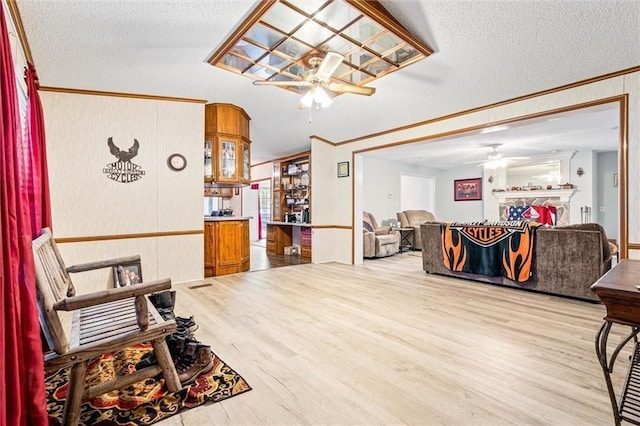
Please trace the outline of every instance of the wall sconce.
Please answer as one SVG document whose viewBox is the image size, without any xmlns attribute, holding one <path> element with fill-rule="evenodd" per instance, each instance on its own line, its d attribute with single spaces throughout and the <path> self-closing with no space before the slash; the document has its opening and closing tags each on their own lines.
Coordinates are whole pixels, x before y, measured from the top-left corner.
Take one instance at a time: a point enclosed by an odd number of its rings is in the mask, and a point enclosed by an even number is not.
<svg viewBox="0 0 640 426">
<path fill-rule="evenodd" d="M 580 177 L 585 173 L 582 167 L 579 167 L 577 170 L 577 175 Z"/>
</svg>

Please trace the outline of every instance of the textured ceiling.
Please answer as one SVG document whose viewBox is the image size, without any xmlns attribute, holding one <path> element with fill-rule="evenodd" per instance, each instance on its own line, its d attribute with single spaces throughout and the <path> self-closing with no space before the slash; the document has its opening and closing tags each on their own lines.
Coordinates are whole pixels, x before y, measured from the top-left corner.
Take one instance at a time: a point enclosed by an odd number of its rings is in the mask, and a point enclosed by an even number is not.
<svg viewBox="0 0 640 426">
<path fill-rule="evenodd" d="M 638 65 L 640 60 L 640 1 L 435 1 L 382 1 L 385 7 L 411 32 L 434 49 L 435 53 L 426 59 L 372 83 L 378 90 L 371 98 L 344 94 L 338 97 L 329 109 L 313 112 L 313 121 L 309 124 L 309 110 L 298 110 L 299 95 L 278 88 L 253 86 L 250 79 L 213 67 L 205 61 L 251 9 L 255 2 L 242 0 L 176 1 L 43 1 L 24 0 L 18 4 L 28 40 L 42 85 L 49 86 L 205 99 L 209 102 L 229 102 L 243 107 L 252 118 L 252 162 L 256 163 L 308 149 L 310 135 L 317 135 L 336 142 L 443 115 L 504 100 Z"/>
</svg>

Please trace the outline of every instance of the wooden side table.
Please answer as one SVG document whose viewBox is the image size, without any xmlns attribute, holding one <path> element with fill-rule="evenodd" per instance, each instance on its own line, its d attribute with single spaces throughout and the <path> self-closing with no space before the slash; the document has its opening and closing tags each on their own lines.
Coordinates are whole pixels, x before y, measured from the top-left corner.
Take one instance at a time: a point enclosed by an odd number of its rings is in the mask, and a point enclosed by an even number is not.
<svg viewBox="0 0 640 426">
<path fill-rule="evenodd" d="M 415 228 L 411 227 L 400 228 L 398 228 L 401 237 L 400 244 L 400 253 L 402 254 L 405 250 L 405 248 L 407 252 L 409 249 L 414 250 L 414 244 L 413 246 Z"/>
<path fill-rule="evenodd" d="M 600 278 L 591 288 L 598 296 L 606 307 L 607 312 L 602 325 L 596 336 L 595 348 L 597 356 L 603 371 L 613 411 L 615 425 L 620 425 L 623 420 L 640 426 L 640 345 L 637 336 L 640 331 L 640 290 L 635 286 L 640 284 L 640 261 L 625 259 Z M 620 352 L 630 342 L 634 342 L 634 350 L 626 381 L 620 395 L 620 402 L 618 403 L 612 383 L 611 377 L 616 359 Z M 613 324 L 631 326 L 631 331 L 621 339 L 609 356 L 607 352 L 607 342 Z"/>
</svg>

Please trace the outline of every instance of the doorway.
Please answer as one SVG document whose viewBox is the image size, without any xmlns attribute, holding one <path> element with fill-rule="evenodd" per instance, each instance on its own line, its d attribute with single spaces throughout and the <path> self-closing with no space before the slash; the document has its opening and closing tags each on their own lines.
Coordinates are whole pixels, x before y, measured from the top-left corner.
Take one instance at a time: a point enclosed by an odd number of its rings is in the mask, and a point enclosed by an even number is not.
<svg viewBox="0 0 640 426">
<path fill-rule="evenodd" d="M 566 152 L 572 153 L 570 165 L 562 172 L 561 181 L 572 183 L 579 188 L 570 199 L 573 206 L 571 223 L 580 223 L 580 206 L 588 206 L 592 212 L 591 221 L 602 224 L 609 238 L 617 240 L 621 254 L 626 256 L 628 225 L 624 214 L 627 204 L 626 182 L 627 174 L 626 142 L 623 117 L 628 112 L 621 98 L 589 103 L 512 121 L 484 129 L 461 130 L 442 137 L 402 144 L 390 144 L 382 148 L 374 147 L 354 152 L 354 199 L 353 232 L 355 236 L 361 232 L 360 217 L 369 200 L 369 178 L 382 168 L 408 171 L 407 175 L 435 176 L 435 201 L 436 217 L 441 220 L 497 220 L 499 209 L 493 191 L 505 191 L 506 183 L 495 178 L 495 172 L 484 166 L 497 144 L 500 157 L 504 156 L 512 164 L 524 164 L 537 162 L 544 157 L 546 161 Z M 481 176 L 483 184 L 483 198 L 476 202 L 456 203 L 451 194 L 453 180 Z M 377 192 L 376 207 L 392 207 L 393 192 L 381 185 L 374 185 Z M 354 237 L 353 260 L 359 264 L 362 251 L 362 241 Z M 387 185 L 401 176 L 385 173 L 385 181 Z M 403 197 L 396 202 L 399 208 L 404 209 Z"/>
<path fill-rule="evenodd" d="M 426 210 L 435 214 L 435 177 L 429 177 L 406 175 L 401 175 L 401 186 L 400 211 L 411 210 Z"/>
</svg>

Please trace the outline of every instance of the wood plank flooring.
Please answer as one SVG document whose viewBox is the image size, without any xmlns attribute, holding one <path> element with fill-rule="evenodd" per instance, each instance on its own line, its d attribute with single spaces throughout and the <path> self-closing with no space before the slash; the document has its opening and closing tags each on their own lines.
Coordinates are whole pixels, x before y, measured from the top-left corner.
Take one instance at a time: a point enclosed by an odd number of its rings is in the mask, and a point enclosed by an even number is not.
<svg viewBox="0 0 640 426">
<path fill-rule="evenodd" d="M 195 337 L 212 346 L 214 352 L 244 377 L 254 390 L 222 402 L 187 410 L 160 423 L 164 426 L 225 424 L 330 425 L 408 424 L 417 425 L 606 425 L 614 423 L 603 377 L 594 352 L 594 339 L 605 311 L 601 305 L 425 274 L 418 256 L 398 255 L 369 261 L 359 267 L 335 263 L 299 265 L 207 279 L 202 282 L 174 285 L 177 292 L 177 315 L 194 315 L 200 327 Z M 626 350 L 616 366 L 616 390 L 621 388 L 628 363 Z M 616 341 L 623 329 L 611 336 L 610 342 Z"/>
<path fill-rule="evenodd" d="M 266 252 L 266 248 L 264 245 L 254 244 L 250 244 L 250 271 L 259 271 L 273 268 L 310 263 L 310 261 L 304 259 L 299 255 L 268 255 Z"/>
</svg>

